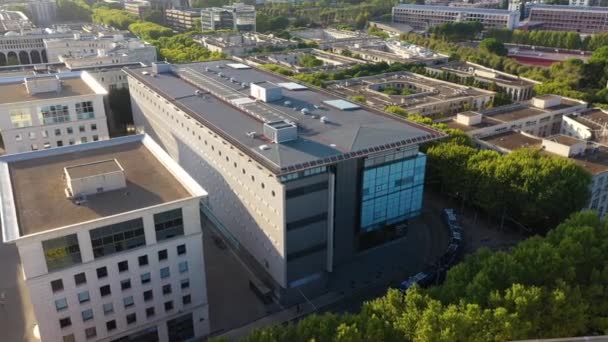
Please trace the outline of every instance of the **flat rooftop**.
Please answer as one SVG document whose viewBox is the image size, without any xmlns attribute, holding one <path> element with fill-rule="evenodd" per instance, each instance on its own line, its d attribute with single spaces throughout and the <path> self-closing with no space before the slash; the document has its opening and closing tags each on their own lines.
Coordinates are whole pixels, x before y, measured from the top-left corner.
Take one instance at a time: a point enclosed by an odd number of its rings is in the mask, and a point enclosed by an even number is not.
<svg viewBox="0 0 608 342">
<path fill-rule="evenodd" d="M 150 75 L 152 68 L 128 69 L 128 73 L 228 141 L 239 148 L 275 173 L 286 173 L 357 157 L 399 147 L 416 146 L 423 142 L 440 138 L 445 135 L 433 129 L 384 113 L 363 107 L 347 111 L 324 105 L 324 101 L 337 100 L 341 98 L 324 91 L 311 88 L 296 90 L 282 89 L 283 99 L 268 103 L 251 100 L 249 84 L 264 82 L 278 84 L 292 81 L 258 69 L 235 69 L 228 66 L 233 61 L 223 60 L 173 66 L 174 72 Z M 298 124 L 298 139 L 277 144 L 271 143 L 262 136 L 264 120 L 268 122 L 283 119 Z M 253 139 L 247 132 L 258 132 Z M 260 149 L 260 145 L 267 145 L 269 149 Z M 321 122 L 320 117 L 326 117 L 326 123 Z M 204 96 L 196 95 L 199 90 Z M 306 115 L 301 112 L 307 108 Z"/>
<path fill-rule="evenodd" d="M 193 196 L 188 191 L 141 141 L 136 141 L 93 148 L 89 148 L 72 151 L 69 146 L 65 150 L 71 152 L 8 162 L 16 212 L 21 236 L 38 233 L 48 230 L 118 214 Z M 65 167 L 90 163 L 115 159 L 124 169 L 127 184 L 126 188 L 87 196 L 85 204 L 77 205 L 65 195 L 66 182 L 63 176 Z M 86 174 L 94 170 L 84 168 L 79 170 Z"/>
<path fill-rule="evenodd" d="M 561 144 L 561 145 L 572 146 L 579 144 L 584 141 L 562 134 L 557 134 L 545 138 L 543 139 L 555 142 Z"/>
<path fill-rule="evenodd" d="M 583 155 L 576 156 L 571 159 L 577 163 L 580 166 L 584 168 L 592 174 L 597 175 L 608 171 L 608 147 L 602 146 L 597 146 L 595 149 L 589 150 Z"/>
<path fill-rule="evenodd" d="M 417 10 L 438 12 L 439 11 L 457 12 L 464 13 L 480 13 L 487 14 L 504 15 L 508 15 L 518 11 L 512 11 L 500 9 L 479 8 L 473 7 L 465 7 L 467 8 L 459 7 L 443 6 L 427 5 L 405 4 L 400 4 L 393 7 L 396 9 L 404 9 Z"/>
<path fill-rule="evenodd" d="M 502 133 L 481 139 L 481 140 L 490 145 L 493 145 L 508 151 L 512 151 L 521 148 L 539 148 L 542 144 L 542 140 L 539 138 L 533 137 L 514 131 L 507 131 L 509 132 Z"/>
<path fill-rule="evenodd" d="M 607 126 L 608 126 L 608 114 L 600 109 L 593 109 L 577 115 L 571 115 L 568 117 L 592 129 L 596 130 L 600 130 Z"/>
<path fill-rule="evenodd" d="M 61 77 L 62 83 L 61 91 L 57 92 L 48 92 L 32 94 L 29 94 L 22 79 L 21 82 L 14 82 L 0 83 L 0 104 L 31 101 L 76 96 L 95 94 L 95 91 L 79 76 L 75 76 L 73 77 Z"/>
<path fill-rule="evenodd" d="M 499 85 L 502 84 L 514 86 L 534 86 L 536 83 L 520 78 L 517 76 L 504 73 L 499 73 L 489 68 L 479 67 L 469 63 L 458 61 L 448 62 L 448 63 L 430 66 L 426 68 L 449 72 L 463 76 L 472 77 L 490 83 L 495 82 Z M 473 74 L 475 70 L 489 73 L 494 72 L 495 77 L 489 77 L 477 74 Z"/>
</svg>

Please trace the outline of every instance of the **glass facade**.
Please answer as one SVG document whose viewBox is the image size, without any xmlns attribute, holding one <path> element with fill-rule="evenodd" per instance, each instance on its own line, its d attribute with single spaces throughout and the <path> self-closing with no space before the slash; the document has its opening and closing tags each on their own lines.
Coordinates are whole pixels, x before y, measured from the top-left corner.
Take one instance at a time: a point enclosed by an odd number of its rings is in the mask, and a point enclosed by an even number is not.
<svg viewBox="0 0 608 342">
<path fill-rule="evenodd" d="M 89 232 L 95 258 L 109 255 L 130 249 L 145 245 L 146 243 L 144 233 L 143 219 L 140 218 L 94 229 Z"/>
<path fill-rule="evenodd" d="M 67 105 L 53 105 L 49 106 L 45 106 L 40 108 L 39 117 L 40 121 L 44 124 L 54 124 L 68 122 L 70 121 L 69 113 L 69 109 Z"/>
<path fill-rule="evenodd" d="M 194 330 L 193 325 L 192 314 L 191 313 L 176 318 L 171 320 L 167 321 L 168 334 L 169 338 L 169 342 L 177 342 L 184 341 L 190 339 L 194 337 Z"/>
<path fill-rule="evenodd" d="M 172 210 L 156 214 L 154 214 L 154 219 L 156 235 L 157 241 L 159 241 L 167 239 L 184 234 L 183 225 L 182 208 Z"/>
<path fill-rule="evenodd" d="M 409 157 L 407 152 L 397 152 L 391 155 L 377 157 L 366 160 L 363 175 L 361 214 L 361 231 L 368 232 L 419 215 L 422 206 L 422 202 L 426 157 L 422 152 Z"/>
<path fill-rule="evenodd" d="M 82 262 L 77 236 L 76 234 L 69 235 L 44 241 L 42 241 L 42 245 L 48 270 L 52 271 L 78 264 Z"/>
<path fill-rule="evenodd" d="M 94 118 L 94 110 L 92 101 L 86 101 L 84 102 L 76 103 L 75 106 L 77 116 L 77 120 L 90 119 Z"/>
</svg>

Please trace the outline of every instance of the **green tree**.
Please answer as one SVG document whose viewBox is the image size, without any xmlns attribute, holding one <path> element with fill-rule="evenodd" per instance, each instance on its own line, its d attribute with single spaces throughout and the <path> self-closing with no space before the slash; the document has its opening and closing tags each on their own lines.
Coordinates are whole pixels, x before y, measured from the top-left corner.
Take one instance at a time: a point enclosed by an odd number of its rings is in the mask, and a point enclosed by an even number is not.
<svg viewBox="0 0 608 342">
<path fill-rule="evenodd" d="M 486 52 L 495 54 L 499 56 L 506 56 L 508 53 L 508 49 L 500 42 L 497 39 L 493 38 L 485 38 L 480 42 L 479 47 L 482 51 L 486 51 Z"/>
</svg>

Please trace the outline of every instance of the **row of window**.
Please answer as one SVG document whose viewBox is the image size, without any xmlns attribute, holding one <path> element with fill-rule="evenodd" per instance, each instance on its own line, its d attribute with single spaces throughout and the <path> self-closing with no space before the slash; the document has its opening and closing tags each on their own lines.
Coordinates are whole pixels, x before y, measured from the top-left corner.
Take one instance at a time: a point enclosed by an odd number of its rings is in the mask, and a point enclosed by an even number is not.
<svg viewBox="0 0 608 342">
<path fill-rule="evenodd" d="M 63 279 L 52 280 L 50 284 L 52 292 L 54 293 L 64 290 Z M 74 275 L 74 280 L 75 286 L 84 285 L 87 281 L 85 272 L 82 272 Z M 108 275 L 108 270 L 106 266 L 96 268 L 97 279 L 105 279 Z M 116 263 L 120 274 L 121 273 L 129 270 L 129 265 L 127 260 Z M 166 248 L 157 252 L 159 262 L 168 259 L 168 252 Z M 148 265 L 148 255 L 143 255 L 138 257 L 138 263 L 140 267 Z M 183 273 L 188 271 L 188 266 L 187 261 L 183 261 L 178 264 L 179 273 Z M 180 255 L 186 255 L 186 244 L 176 246 L 177 254 Z M 169 267 L 161 268 L 161 278 L 165 278 L 169 276 Z M 149 282 L 150 278 L 149 273 L 146 272 L 147 276 L 142 275 L 142 284 Z M 128 287 L 130 289 L 130 281 Z M 123 291 L 127 288 L 123 287 Z M 104 296 L 103 291 L 102 292 L 102 296 Z M 108 286 L 108 292 L 109 290 L 109 284 Z"/>
<path fill-rule="evenodd" d="M 30 131 L 27 136 L 31 141 L 37 138 L 36 132 Z M 57 128 L 53 130 L 54 136 L 61 136 L 63 132 L 61 128 Z M 45 138 L 49 137 L 49 130 L 42 130 L 40 133 L 40 137 Z M 74 134 L 74 127 L 68 127 L 64 130 L 66 134 L 70 135 Z M 89 125 L 89 130 L 93 132 L 97 131 L 97 123 L 93 123 Z M 78 131 L 82 133 L 87 132 L 86 125 L 78 125 Z M 25 137 L 21 134 L 16 134 L 15 139 L 19 141 Z"/>
<path fill-rule="evenodd" d="M 87 339 L 91 339 L 97 336 L 97 327 L 90 327 L 85 329 L 85 335 Z M 93 312 L 91 308 L 81 312 L 83 323 L 93 319 Z M 137 321 L 137 317 L 136 313 L 130 313 L 125 316 L 125 320 L 127 325 L 135 324 Z M 66 317 L 59 319 L 59 324 L 62 329 L 72 325 L 71 317 Z M 117 324 L 115 319 L 111 320 L 105 322 L 107 332 L 111 332 L 117 328 Z M 163 305 L 165 312 L 169 313 L 174 309 L 174 305 L 173 301 L 166 301 Z M 155 307 L 152 307 L 145 308 L 146 318 L 150 318 L 156 315 Z M 187 305 L 191 303 L 191 296 L 190 294 L 182 296 L 182 304 Z M 75 341 L 74 335 L 72 334 L 64 336 L 64 341 Z"/>
</svg>

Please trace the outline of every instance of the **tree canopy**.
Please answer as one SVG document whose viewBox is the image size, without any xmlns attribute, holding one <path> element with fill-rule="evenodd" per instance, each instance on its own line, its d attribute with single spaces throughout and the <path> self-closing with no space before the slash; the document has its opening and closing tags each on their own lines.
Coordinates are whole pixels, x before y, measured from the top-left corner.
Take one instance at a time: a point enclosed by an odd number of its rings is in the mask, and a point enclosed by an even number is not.
<svg viewBox="0 0 608 342">
<path fill-rule="evenodd" d="M 543 237 L 535 236 L 520 243 L 508 252 L 492 252 L 486 249 L 481 249 L 450 270 L 443 285 L 425 290 L 415 287 L 404 293 L 392 289 L 384 296 L 364 304 L 360 313 L 339 315 L 330 313 L 306 317 L 297 323 L 253 331 L 244 341 L 248 342 L 295 341 L 447 341 L 501 341 L 608 333 L 608 265 L 605 261 L 608 256 L 608 228 L 592 211 L 573 215 Z"/>
<path fill-rule="evenodd" d="M 508 53 L 508 49 L 504 46 L 505 45 L 494 38 L 485 38 L 480 42 L 479 47 L 481 50 L 498 55 L 499 56 L 506 56 Z"/>
</svg>

